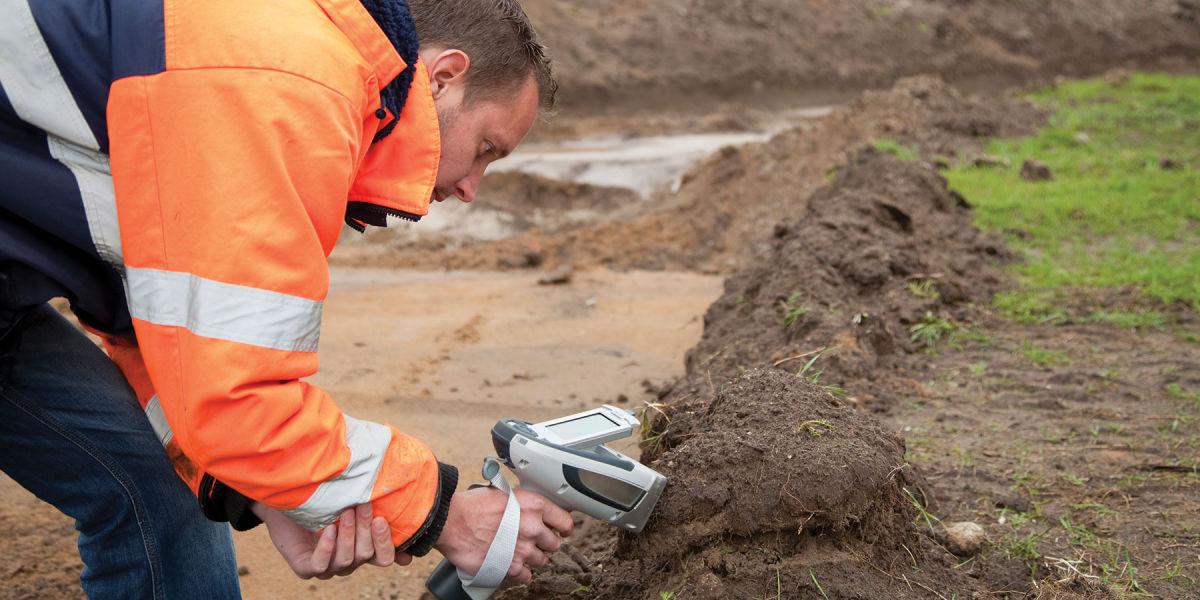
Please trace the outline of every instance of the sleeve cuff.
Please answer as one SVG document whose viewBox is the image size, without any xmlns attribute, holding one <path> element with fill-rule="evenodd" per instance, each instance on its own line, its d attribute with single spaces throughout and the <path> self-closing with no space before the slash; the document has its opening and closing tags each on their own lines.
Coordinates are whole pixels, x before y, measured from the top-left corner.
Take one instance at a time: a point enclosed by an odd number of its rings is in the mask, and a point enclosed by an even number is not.
<svg viewBox="0 0 1200 600">
<path fill-rule="evenodd" d="M 250 509 L 252 500 L 214 478 L 206 473 L 201 480 L 198 492 L 198 498 L 201 511 L 210 520 L 220 522 L 229 522 L 234 530 L 241 531 L 249 530 L 263 522 Z"/>
<path fill-rule="evenodd" d="M 418 557 L 428 554 L 433 548 L 444 527 L 448 514 L 451 498 L 456 488 L 458 480 L 458 471 L 454 466 L 438 462 L 439 481 L 438 490 L 434 505 L 421 529 L 411 538 L 396 549 Z"/>
</svg>

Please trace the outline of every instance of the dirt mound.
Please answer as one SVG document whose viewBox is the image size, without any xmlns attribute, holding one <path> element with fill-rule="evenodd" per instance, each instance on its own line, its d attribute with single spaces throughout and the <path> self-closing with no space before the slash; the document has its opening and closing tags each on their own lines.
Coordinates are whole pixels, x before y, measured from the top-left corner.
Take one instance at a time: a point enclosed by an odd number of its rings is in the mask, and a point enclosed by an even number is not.
<svg viewBox="0 0 1200 600">
<path fill-rule="evenodd" d="M 663 532 L 663 536 L 630 536 L 619 554 L 655 558 L 718 541 L 730 534 L 744 536 L 764 531 L 843 531 L 879 510 L 892 511 L 905 504 L 893 485 L 903 464 L 903 442 L 881 429 L 878 422 L 860 413 L 819 387 L 776 371 L 752 371 L 728 384 L 709 402 L 692 403 L 673 420 L 671 440 L 656 446 L 651 441 L 652 455 L 672 483 L 671 492 L 663 497 L 648 528 Z"/>
<path fill-rule="evenodd" d="M 928 162 L 905 162 L 887 153 L 866 150 L 809 200 L 807 213 L 797 221 L 775 226 L 773 247 L 753 266 L 727 279 L 723 296 L 707 311 L 702 341 L 687 354 L 687 366 L 695 381 L 700 377 L 723 381 L 747 367 L 772 366 L 795 373 L 814 361 L 801 375 L 836 385 L 854 379 L 857 392 L 897 367 L 897 358 L 920 349 L 931 336 L 949 334 L 952 323 L 964 321 L 975 302 L 986 303 L 1001 286 L 1000 277 L 991 265 L 1008 256 L 1000 240 L 973 227 L 967 201 L 946 187 L 946 182 Z"/>
<path fill-rule="evenodd" d="M 903 443 L 868 415 L 858 412 L 816 385 L 777 371 L 755 370 L 728 384 L 709 401 L 689 402 L 678 445 L 658 449 L 656 466 L 670 481 L 651 521 L 640 535 L 623 535 L 599 568 L 589 562 L 572 574 L 563 568 L 536 584 L 501 595 L 504 600 L 568 592 L 587 584 L 590 598 L 661 598 L 660 591 L 705 600 L 753 597 L 790 597 L 817 593 L 817 586 L 832 597 L 906 597 L 900 579 L 889 572 L 914 560 L 928 567 L 918 583 L 946 590 L 967 590 L 952 570 L 939 566 L 953 559 L 948 553 L 920 536 L 911 522 L 916 510 L 907 496 Z"/>
<path fill-rule="evenodd" d="M 544 255 L 543 268 L 551 269 L 567 264 L 579 267 L 602 265 L 618 269 L 667 269 L 730 274 L 771 249 L 770 226 L 778 221 L 793 221 L 805 215 L 808 198 L 847 157 L 847 149 L 863 148 L 875 140 L 890 139 L 921 147 L 924 155 L 978 153 L 983 138 L 1027 133 L 1043 121 L 1043 115 L 1023 100 L 1002 96 L 963 95 L 934 76 L 904 79 L 889 91 L 868 93 L 829 115 L 778 134 L 767 142 L 722 148 L 685 175 L 677 189 L 656 194 L 647 201 L 626 204 L 607 221 L 589 224 L 572 223 L 555 232 L 536 228 L 506 239 L 441 247 L 388 245 L 386 251 L 366 255 L 352 251 L 335 253 L 333 261 L 340 264 L 449 269 L 494 269 L 527 264 L 518 259 L 532 248 Z M 611 188 L 590 189 L 561 188 L 564 192 L 586 194 L 584 201 L 563 199 L 559 208 L 552 202 L 539 202 L 536 210 L 563 215 L 587 202 L 606 207 L 622 202 Z M 530 200 L 498 199 L 497 204 L 520 211 L 532 210 Z M 526 197 L 530 188 L 540 193 L 542 188 L 513 186 L 515 196 Z M 396 226 L 417 231 L 426 224 Z M 464 213 L 463 220 L 479 218 Z"/>
<path fill-rule="evenodd" d="M 940 156 L 951 159 L 960 153 L 971 155 L 978 154 L 987 140 L 998 138 L 1013 138 L 1031 134 L 1045 122 L 1045 113 L 1032 104 L 1004 94 L 964 94 L 936 77 L 920 76 L 900 80 L 889 90 L 865 92 L 851 104 L 845 117 L 857 121 L 857 114 L 868 115 L 872 139 L 890 139 L 915 148 L 926 158 Z"/>
<path fill-rule="evenodd" d="M 973 0 L 840 0 L 836 2 L 781 0 L 726 1 L 708 0 L 600 0 L 584 3 L 565 3 L 552 0 L 525 0 L 524 4 L 556 62 L 565 114 L 627 113 L 640 111 L 689 112 L 731 105 L 786 105 L 800 99 L 820 103 L 856 90 L 887 87 L 900 78 L 921 73 L 937 74 L 955 83 L 994 90 L 1060 74 L 1079 76 L 1098 73 L 1113 66 L 1192 66 L 1200 51 L 1200 10 L 1192 0 L 1076 0 L 997 2 Z"/>
</svg>

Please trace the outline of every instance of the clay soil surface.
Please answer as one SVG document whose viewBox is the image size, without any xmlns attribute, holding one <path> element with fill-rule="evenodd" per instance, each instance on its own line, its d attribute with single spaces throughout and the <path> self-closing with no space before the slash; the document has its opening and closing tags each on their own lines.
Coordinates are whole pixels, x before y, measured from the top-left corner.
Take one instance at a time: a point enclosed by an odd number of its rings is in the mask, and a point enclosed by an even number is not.
<svg viewBox="0 0 1200 600">
<path fill-rule="evenodd" d="M 1030 134 L 1046 117 L 1005 88 L 1121 66 L 1195 70 L 1200 52 L 1200 9 L 1193 0 L 1014 1 L 913 0 L 603 1 L 579 3 L 526 0 L 557 59 L 565 104 L 558 120 L 537 127 L 530 142 L 553 145 L 581 139 L 711 133 L 756 134 L 761 141 L 721 148 L 654 186 L 560 180 L 516 172 L 490 173 L 471 208 L 433 206 L 456 214 L 452 224 L 421 230 L 427 223 L 345 236 L 332 258 L 334 284 L 325 309 L 318 377 L 349 415 L 393 423 L 422 439 L 463 472 L 462 487 L 475 481 L 480 458 L 491 451 L 487 431 L 502 416 L 541 420 L 605 402 L 648 412 L 652 426 L 641 446 L 618 446 L 672 478 L 647 531 L 629 537 L 580 518 L 578 532 L 531 584 L 503 591 L 499 598 L 715 599 L 728 598 L 1109 598 L 1116 593 L 1072 571 L 1104 576 L 1119 589 L 1164 598 L 1200 598 L 1200 482 L 1195 473 L 1198 406 L 1166 391 L 1200 389 L 1200 348 L 1179 332 L 1200 330 L 1195 312 L 1171 306 L 1175 327 L 1128 331 L 1106 324 L 1042 325 L 1006 322 L 988 308 L 991 295 L 1014 285 L 1003 269 L 1015 257 L 998 238 L 971 227 L 970 200 L 951 191 L 930 161 L 904 161 L 868 149 L 873 140 L 893 139 L 920 149 L 923 156 L 975 157 L 987 138 Z M 6 479 L 0 478 L 1 599 L 81 598 L 72 523 Z M 261 529 L 236 536 L 246 598 L 417 598 L 434 560 L 325 582 L 300 581 L 291 574 Z M 955 556 L 939 522 L 922 518 L 922 510 L 946 523 L 969 520 L 982 526 L 987 540 L 979 549 Z M 952 319 L 961 330 L 938 341 L 915 340 L 909 330 L 928 317 Z M 1117 307 L 1133 301 L 1116 292 L 1096 301 Z M 938 294 L 913 294 L 913 285 L 930 285 Z M 1055 359 L 1031 359 L 1034 346 Z"/>
</svg>

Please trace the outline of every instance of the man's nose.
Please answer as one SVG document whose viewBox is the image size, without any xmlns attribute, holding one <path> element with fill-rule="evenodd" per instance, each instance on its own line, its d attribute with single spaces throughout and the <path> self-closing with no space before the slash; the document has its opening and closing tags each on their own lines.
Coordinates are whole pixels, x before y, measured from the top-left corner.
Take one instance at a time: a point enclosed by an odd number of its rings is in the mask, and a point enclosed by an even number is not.
<svg viewBox="0 0 1200 600">
<path fill-rule="evenodd" d="M 455 195 L 462 201 L 468 203 L 472 201 L 480 180 L 483 173 L 482 168 L 459 180 L 455 186 Z"/>
</svg>

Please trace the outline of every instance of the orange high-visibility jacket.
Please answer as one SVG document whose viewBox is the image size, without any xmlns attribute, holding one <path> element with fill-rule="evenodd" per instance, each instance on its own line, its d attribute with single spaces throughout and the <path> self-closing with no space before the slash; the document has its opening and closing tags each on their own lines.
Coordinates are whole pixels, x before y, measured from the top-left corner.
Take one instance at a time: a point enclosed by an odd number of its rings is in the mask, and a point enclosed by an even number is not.
<svg viewBox="0 0 1200 600">
<path fill-rule="evenodd" d="M 317 371 L 317 337 L 329 281 L 327 261 L 344 221 L 379 224 L 385 213 L 415 219 L 427 211 L 440 157 L 440 135 L 427 74 L 419 62 L 398 123 L 388 136 L 372 144 L 375 134 L 394 117 L 381 109 L 380 90 L 407 65 L 359 0 L 43 0 L 9 3 L 0 30 L 0 276 L 9 306 L 67 295 L 85 325 L 103 335 L 184 480 L 207 496 L 233 491 L 281 510 L 313 531 L 329 524 L 347 507 L 366 502 L 389 521 L 396 546 L 426 551 L 445 517 L 457 475 L 423 444 L 392 427 L 345 416 L 324 391 L 301 380 Z"/>
</svg>

